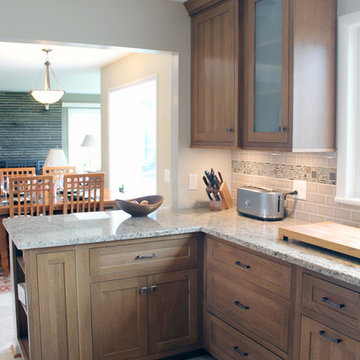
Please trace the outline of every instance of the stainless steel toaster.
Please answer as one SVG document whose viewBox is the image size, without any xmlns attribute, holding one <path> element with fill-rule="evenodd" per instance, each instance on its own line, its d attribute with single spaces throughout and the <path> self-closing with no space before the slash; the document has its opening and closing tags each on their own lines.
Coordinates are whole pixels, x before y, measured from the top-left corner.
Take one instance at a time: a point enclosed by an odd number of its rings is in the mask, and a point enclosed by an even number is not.
<svg viewBox="0 0 360 360">
<path fill-rule="evenodd" d="M 237 209 L 240 214 L 264 220 L 281 220 L 284 216 L 284 192 L 260 187 L 244 186 L 246 187 L 239 187 L 237 193 Z"/>
</svg>

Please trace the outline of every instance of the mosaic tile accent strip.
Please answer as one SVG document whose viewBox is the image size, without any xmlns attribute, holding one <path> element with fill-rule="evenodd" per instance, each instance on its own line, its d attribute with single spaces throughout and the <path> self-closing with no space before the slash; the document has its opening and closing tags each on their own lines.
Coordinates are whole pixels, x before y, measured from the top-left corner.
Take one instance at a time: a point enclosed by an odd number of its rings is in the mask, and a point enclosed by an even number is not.
<svg viewBox="0 0 360 360">
<path fill-rule="evenodd" d="M 238 160 L 232 160 L 232 172 L 237 173 L 278 178 L 278 179 L 301 180 L 317 183 L 335 185 L 336 183 L 336 168 L 331 168 L 310 166 L 286 164 L 263 162 L 257 162 Z"/>
</svg>

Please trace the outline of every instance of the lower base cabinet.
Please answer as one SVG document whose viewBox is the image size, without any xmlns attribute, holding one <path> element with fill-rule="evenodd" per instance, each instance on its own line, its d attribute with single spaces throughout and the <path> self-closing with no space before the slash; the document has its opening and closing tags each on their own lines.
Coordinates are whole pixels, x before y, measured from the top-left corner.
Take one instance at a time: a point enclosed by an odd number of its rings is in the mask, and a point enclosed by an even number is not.
<svg viewBox="0 0 360 360">
<path fill-rule="evenodd" d="M 360 342 L 357 341 L 343 334 L 309 318 L 303 316 L 301 322 L 301 337 L 300 360 L 360 360 Z"/>
<path fill-rule="evenodd" d="M 282 360 L 280 358 L 257 343 L 209 313 L 206 313 L 206 350 L 212 354 L 216 359 L 227 360 L 239 359 L 258 360 Z"/>
</svg>

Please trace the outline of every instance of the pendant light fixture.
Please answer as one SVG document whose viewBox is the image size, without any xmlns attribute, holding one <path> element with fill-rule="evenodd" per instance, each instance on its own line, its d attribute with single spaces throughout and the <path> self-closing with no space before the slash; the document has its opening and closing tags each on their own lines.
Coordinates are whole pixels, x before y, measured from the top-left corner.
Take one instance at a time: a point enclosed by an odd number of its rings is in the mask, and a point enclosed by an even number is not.
<svg viewBox="0 0 360 360">
<path fill-rule="evenodd" d="M 58 102 L 62 98 L 65 93 L 65 91 L 61 89 L 60 85 L 51 67 L 49 59 L 49 52 L 53 50 L 49 49 L 42 49 L 42 51 L 46 52 L 46 58 L 43 69 L 41 73 L 45 70 L 45 85 L 43 90 L 31 90 L 30 93 L 34 99 L 40 103 L 45 105 L 45 110 L 49 110 L 49 105 Z M 59 90 L 51 90 L 50 85 L 50 69 L 53 76 L 57 83 Z"/>
</svg>

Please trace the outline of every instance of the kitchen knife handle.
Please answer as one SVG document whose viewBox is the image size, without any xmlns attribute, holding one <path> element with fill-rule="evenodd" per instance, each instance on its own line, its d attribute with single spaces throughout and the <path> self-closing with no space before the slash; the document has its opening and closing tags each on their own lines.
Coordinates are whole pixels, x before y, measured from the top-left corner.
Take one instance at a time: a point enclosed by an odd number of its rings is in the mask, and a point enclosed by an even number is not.
<svg viewBox="0 0 360 360">
<path fill-rule="evenodd" d="M 327 297 L 323 297 L 322 296 L 321 301 L 326 303 L 327 304 L 335 307 L 339 309 L 344 308 L 345 306 L 345 304 L 338 304 L 333 302 L 329 300 L 328 299 Z"/>
<path fill-rule="evenodd" d="M 154 253 L 150 255 L 139 255 L 135 258 L 138 259 L 151 259 L 157 257 L 157 255 L 158 254 Z"/>
</svg>

